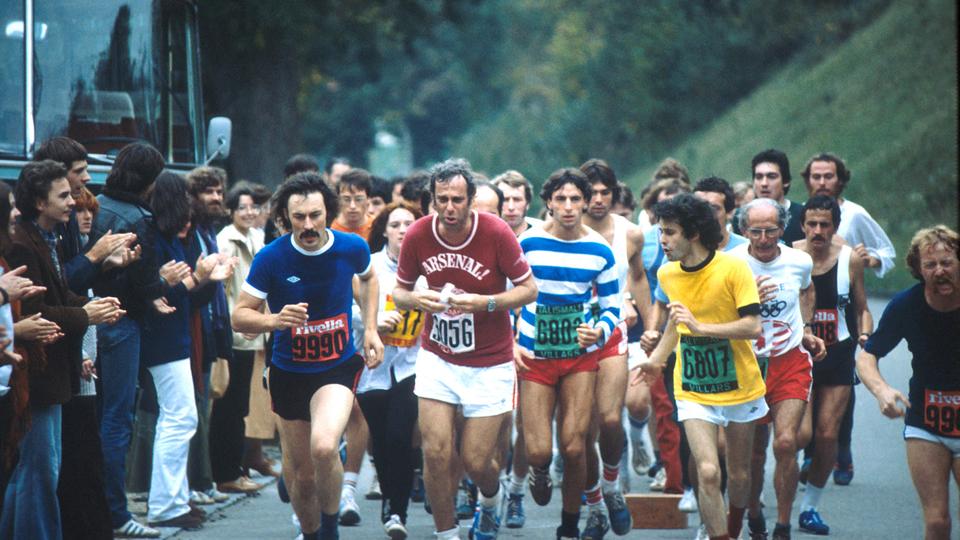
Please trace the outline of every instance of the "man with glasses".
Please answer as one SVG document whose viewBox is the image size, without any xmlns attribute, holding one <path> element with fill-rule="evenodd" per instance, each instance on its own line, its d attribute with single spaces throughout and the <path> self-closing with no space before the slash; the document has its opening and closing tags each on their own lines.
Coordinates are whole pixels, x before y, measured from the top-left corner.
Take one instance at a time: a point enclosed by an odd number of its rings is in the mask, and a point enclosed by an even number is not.
<svg viewBox="0 0 960 540">
<path fill-rule="evenodd" d="M 332 230 L 357 234 L 366 240 L 371 224 L 367 214 L 368 204 L 372 187 L 372 177 L 368 171 L 357 168 L 348 171 L 342 175 L 336 186 L 336 190 L 339 197 L 340 211 L 331 226 Z"/>
</svg>

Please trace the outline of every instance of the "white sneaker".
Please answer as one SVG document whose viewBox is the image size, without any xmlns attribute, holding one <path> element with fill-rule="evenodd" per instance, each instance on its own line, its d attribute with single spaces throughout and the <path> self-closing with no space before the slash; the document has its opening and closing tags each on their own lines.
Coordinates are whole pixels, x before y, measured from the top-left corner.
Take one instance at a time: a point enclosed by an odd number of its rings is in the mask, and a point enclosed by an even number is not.
<svg viewBox="0 0 960 540">
<path fill-rule="evenodd" d="M 632 453 L 631 463 L 634 471 L 638 476 L 644 475 L 651 465 L 651 459 L 648 453 L 643 438 L 639 439 L 631 439 Z"/>
<path fill-rule="evenodd" d="M 190 502 L 196 505 L 205 505 L 214 504 L 215 501 L 208 495 L 202 492 L 198 491 L 191 491 L 190 496 L 189 502 Z"/>
<path fill-rule="evenodd" d="M 225 493 L 221 492 L 214 487 L 207 490 L 202 493 L 216 503 L 226 502 L 230 496 Z"/>
<path fill-rule="evenodd" d="M 665 470 L 662 466 L 657 472 L 655 477 L 651 482 L 649 487 L 653 491 L 663 491 L 665 487 L 666 479 L 666 474 Z"/>
<path fill-rule="evenodd" d="M 159 530 L 140 523 L 131 518 L 130 520 L 120 527 L 113 530 L 114 538 L 159 538 L 161 534 Z"/>
<path fill-rule="evenodd" d="M 405 540 L 407 537 L 407 531 L 404 525 L 398 515 L 394 514 L 383 524 L 386 533 L 390 538 L 392 540 Z"/>
<path fill-rule="evenodd" d="M 709 535 L 706 528 L 705 524 L 701 523 L 697 531 L 695 538 L 695 540 L 709 540 Z"/>
<path fill-rule="evenodd" d="M 343 526 L 352 526 L 360 524 L 361 518 L 359 512 L 359 507 L 353 497 L 345 494 L 341 492 L 341 498 L 339 510 L 339 524 Z"/>
<path fill-rule="evenodd" d="M 696 497 L 692 488 L 688 488 L 684 490 L 681 499 L 678 504 L 678 508 L 681 512 L 688 513 L 694 513 L 698 511 L 698 505 Z"/>
</svg>

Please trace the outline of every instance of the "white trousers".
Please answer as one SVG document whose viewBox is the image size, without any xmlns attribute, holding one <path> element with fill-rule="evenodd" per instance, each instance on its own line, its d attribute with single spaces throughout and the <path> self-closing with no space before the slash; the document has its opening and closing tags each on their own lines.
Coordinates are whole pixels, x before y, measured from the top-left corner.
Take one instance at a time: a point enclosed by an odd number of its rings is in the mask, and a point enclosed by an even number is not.
<svg viewBox="0 0 960 540">
<path fill-rule="evenodd" d="M 155 431 L 152 466 L 151 484 L 148 503 L 148 521 L 155 522 L 171 519 L 189 512 L 189 487 L 187 475 L 187 464 L 190 441 L 197 428 L 197 412 L 189 359 L 182 359 L 148 368 L 152 376 L 157 394 L 159 413 Z"/>
</svg>

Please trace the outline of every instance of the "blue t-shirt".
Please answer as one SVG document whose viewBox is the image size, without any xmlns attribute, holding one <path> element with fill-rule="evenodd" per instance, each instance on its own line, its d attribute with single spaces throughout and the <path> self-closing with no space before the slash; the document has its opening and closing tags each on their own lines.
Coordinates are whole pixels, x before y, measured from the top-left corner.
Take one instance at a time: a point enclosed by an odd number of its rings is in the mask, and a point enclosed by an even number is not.
<svg viewBox="0 0 960 540">
<path fill-rule="evenodd" d="M 370 252 L 367 244 L 357 235 L 335 231 L 327 228 L 328 240 L 320 250 L 314 252 L 306 251 L 296 245 L 288 233 L 263 248 L 255 257 L 242 290 L 257 298 L 265 299 L 271 312 L 279 313 L 285 305 L 307 302 L 309 323 L 303 327 L 274 331 L 272 364 L 280 369 L 300 373 L 318 373 L 334 368 L 354 355 L 356 351 L 352 336 L 352 278 L 355 273 L 365 277 L 370 271 Z"/>
</svg>

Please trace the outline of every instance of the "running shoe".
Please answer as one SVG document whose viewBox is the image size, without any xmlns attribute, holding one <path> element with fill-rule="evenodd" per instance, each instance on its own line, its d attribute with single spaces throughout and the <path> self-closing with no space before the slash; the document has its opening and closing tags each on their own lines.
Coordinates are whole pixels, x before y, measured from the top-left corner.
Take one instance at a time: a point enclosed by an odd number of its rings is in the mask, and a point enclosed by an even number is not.
<svg viewBox="0 0 960 540">
<path fill-rule="evenodd" d="M 536 504 L 540 506 L 546 506 L 551 500 L 553 489 L 553 483 L 549 474 L 546 470 L 532 467 L 528 476 L 528 487 L 532 497 Z"/>
<path fill-rule="evenodd" d="M 759 518 L 759 522 L 755 523 L 752 518 L 748 518 L 748 533 L 750 540 L 768 540 L 768 532 L 766 528 L 765 520 L 763 518 Z"/>
<path fill-rule="evenodd" d="M 693 488 L 685 488 L 682 497 L 678 504 L 678 508 L 681 512 L 688 513 L 696 513 L 698 510 L 698 503 Z"/>
<path fill-rule="evenodd" d="M 603 497 L 608 513 L 612 530 L 620 537 L 631 531 L 633 525 L 632 516 L 627 506 L 622 493 L 618 492 L 604 493 Z"/>
<path fill-rule="evenodd" d="M 648 470 L 651 465 L 651 460 L 645 446 L 645 443 L 642 437 L 638 439 L 631 439 L 632 451 L 632 457 L 631 462 L 634 472 L 639 476 L 643 475 Z"/>
<path fill-rule="evenodd" d="M 354 526 L 359 524 L 361 520 L 359 512 L 359 507 L 355 500 L 352 496 L 346 496 L 341 492 L 341 499 L 339 509 L 339 524 L 343 526 Z"/>
<path fill-rule="evenodd" d="M 602 540 L 604 536 L 610 529 L 610 523 L 605 513 L 601 510 L 595 510 L 589 512 L 583 532 L 579 540 Z"/>
<path fill-rule="evenodd" d="M 496 540 L 500 522 L 496 507 L 490 508 L 478 506 L 474 514 L 474 519 L 468 536 L 473 540 Z"/>
<path fill-rule="evenodd" d="M 653 480 L 650 484 L 649 488 L 653 491 L 663 491 L 665 487 L 666 481 L 666 473 L 665 469 L 661 467 L 657 472 Z"/>
<path fill-rule="evenodd" d="M 773 533 L 773 540 L 791 540 L 791 529 L 789 525 L 776 524 Z"/>
<path fill-rule="evenodd" d="M 383 525 L 386 535 L 392 540 L 405 540 L 408 534 L 404 524 L 398 515 L 394 514 L 389 517 L 389 518 Z"/>
<path fill-rule="evenodd" d="M 507 528 L 522 528 L 525 523 L 525 513 L 523 505 L 524 496 L 522 493 L 516 494 L 508 494 L 505 523 Z"/>
<path fill-rule="evenodd" d="M 120 527 L 113 530 L 113 534 L 115 538 L 158 538 L 162 535 L 160 530 L 142 524 L 132 518 Z"/>
<path fill-rule="evenodd" d="M 801 530 L 818 535 L 828 535 L 830 528 L 822 519 L 816 509 L 812 509 L 801 512 L 799 518 L 799 526 Z"/>
<path fill-rule="evenodd" d="M 851 463 L 845 465 L 837 463 L 832 474 L 834 483 L 841 486 L 846 486 L 850 484 L 854 475 L 853 464 Z"/>
</svg>

